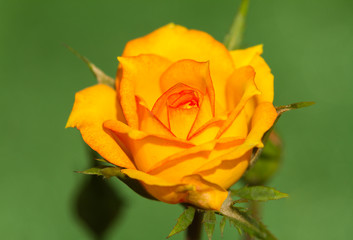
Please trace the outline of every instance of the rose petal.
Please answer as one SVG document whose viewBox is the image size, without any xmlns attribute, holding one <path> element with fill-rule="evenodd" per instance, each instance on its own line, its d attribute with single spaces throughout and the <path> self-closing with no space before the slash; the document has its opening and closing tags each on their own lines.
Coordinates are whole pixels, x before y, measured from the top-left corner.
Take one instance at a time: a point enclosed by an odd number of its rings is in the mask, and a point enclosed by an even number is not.
<svg viewBox="0 0 353 240">
<path fill-rule="evenodd" d="M 242 157 L 232 160 L 228 161 L 224 161 L 218 166 L 214 168 L 205 171 L 199 172 L 197 173 L 199 174 L 206 180 L 210 182 L 215 183 L 224 188 L 225 189 L 227 189 L 240 179 L 243 174 L 246 170 L 248 166 L 250 157 L 251 157 L 251 151 L 246 152 Z"/>
<path fill-rule="evenodd" d="M 223 188 L 216 184 L 210 182 L 206 180 L 201 176 L 197 174 L 193 174 L 195 175 L 190 175 L 183 178 L 182 181 L 196 187 L 195 191 L 188 191 L 187 202 L 204 209 L 211 209 L 219 211 L 223 203 L 228 196 L 228 192 Z"/>
<path fill-rule="evenodd" d="M 255 73 L 252 67 L 246 66 L 235 70 L 231 77 L 228 79 L 227 88 L 227 93 L 228 105 L 229 109 L 234 109 L 230 113 L 228 118 L 222 127 L 217 135 L 217 138 L 221 137 L 224 132 L 230 127 L 239 114 L 246 104 L 252 97 L 261 93 L 257 88 L 254 81 Z"/>
<path fill-rule="evenodd" d="M 177 84 L 171 87 L 171 88 L 164 92 L 162 96 L 160 96 L 154 105 L 152 109 L 152 114 L 156 116 L 164 125 L 170 129 L 171 129 L 171 121 L 169 113 L 168 103 L 168 99 L 171 95 L 184 91 L 194 91 L 199 97 L 199 101 L 203 102 L 203 98 L 202 93 L 198 92 L 198 90 L 186 85 L 182 83 L 177 83 Z M 190 127 L 188 128 L 187 129 L 184 125 L 183 128 L 185 130 L 190 131 Z M 194 122 L 195 118 L 196 117 L 194 117 L 191 124 Z"/>
<path fill-rule="evenodd" d="M 191 60 L 180 60 L 169 67 L 162 75 L 160 80 L 160 84 L 162 92 L 166 91 L 175 85 L 181 83 L 191 87 L 197 89 L 205 95 L 207 95 L 211 104 L 212 113 L 214 114 L 215 99 L 215 95 L 213 85 L 210 74 L 209 69 L 209 62 L 198 62 Z"/>
<path fill-rule="evenodd" d="M 194 172 L 196 173 L 214 168 L 219 166 L 223 161 L 227 161 L 239 158 L 247 152 L 255 147 L 262 148 L 263 144 L 261 140 L 264 134 L 267 130 L 271 128 L 274 122 L 277 117 L 277 112 L 272 103 L 264 102 L 257 106 L 254 114 L 250 128 L 251 130 L 244 143 L 236 147 L 232 150 L 225 154 L 220 156 L 215 159 L 211 158 L 206 163 Z"/>
<path fill-rule="evenodd" d="M 221 138 L 226 138 L 233 137 L 237 138 L 244 139 L 247 137 L 248 133 L 248 119 L 247 112 L 245 108 L 243 108 L 234 120 L 226 130 L 222 133 Z M 223 122 L 222 126 L 222 128 L 224 124 Z"/>
<path fill-rule="evenodd" d="M 110 119 L 118 119 L 124 122 L 123 118 L 119 118 L 119 112 L 121 115 L 121 110 L 117 108 L 116 99 L 116 92 L 111 88 L 102 84 L 93 86 L 76 93 L 74 105 L 66 126 L 67 127 L 75 127 L 80 130 L 83 139 L 92 149 L 96 151 L 104 158 L 108 161 L 118 166 L 128 168 L 136 168 L 129 158 L 126 152 L 123 151 L 122 148 L 126 150 L 124 145 L 120 144 L 107 132 L 103 128 L 103 122 Z"/>
<path fill-rule="evenodd" d="M 151 167 L 157 164 L 164 159 L 168 157 L 193 146 L 195 146 L 191 143 L 174 137 L 172 137 L 165 135 L 153 134 L 140 131 L 130 127 L 123 123 L 118 121 L 104 121 L 104 127 L 112 131 L 129 149 L 133 156 L 134 162 L 138 169 L 147 172 L 151 169 Z"/>
<path fill-rule="evenodd" d="M 230 151 L 230 146 L 234 148 L 236 146 L 244 142 L 244 140 L 242 139 L 229 138 L 229 139 L 216 140 L 189 148 L 174 154 L 166 158 L 151 168 L 149 172 L 151 174 L 172 181 L 176 182 L 180 181 L 183 176 L 188 175 L 194 174 L 196 170 L 203 166 L 209 159 L 213 159 L 225 154 Z"/>
<path fill-rule="evenodd" d="M 253 67 L 256 73 L 255 82 L 258 88 L 262 94 L 257 96 L 256 98 L 260 103 L 265 101 L 269 102 L 273 102 L 274 89 L 273 86 L 273 80 L 274 78 L 268 65 L 260 55 L 262 54 L 263 50 L 263 45 L 259 45 L 245 49 L 241 50 L 230 51 L 234 64 L 238 68 L 249 65 Z"/>
<path fill-rule="evenodd" d="M 130 126 L 137 128 L 138 126 L 138 117 L 136 113 L 136 109 L 135 96 L 138 96 L 146 101 L 147 105 L 151 108 L 155 102 L 162 93 L 158 87 L 161 74 L 168 68 L 171 63 L 169 60 L 155 55 L 141 55 L 136 57 L 119 57 L 118 60 L 120 61 L 122 68 L 120 87 L 121 104 L 126 118 Z"/>
<path fill-rule="evenodd" d="M 200 142 L 196 140 L 195 135 L 199 135 L 199 138 L 203 143 L 209 141 L 210 141 L 215 138 L 213 137 L 205 137 L 202 141 L 200 138 L 201 137 L 199 133 L 210 125 L 214 125 L 215 121 L 219 121 L 220 117 L 214 118 L 214 114 L 212 108 L 213 108 L 211 103 L 210 102 L 209 98 L 205 97 L 202 102 L 193 125 L 192 126 L 188 135 L 187 139 L 190 140 L 193 138 L 195 138 L 191 141 Z"/>
<path fill-rule="evenodd" d="M 143 132 L 150 134 L 154 134 L 158 133 L 159 135 L 163 135 L 171 137 L 175 137 L 173 133 L 157 118 L 156 118 L 150 110 L 145 106 L 143 101 L 137 97 L 136 96 L 137 111 L 139 122 L 139 127 L 138 129 Z"/>
<path fill-rule="evenodd" d="M 247 48 L 248 49 L 243 49 L 231 51 L 230 52 L 232 58 L 235 66 L 237 68 L 243 67 L 249 65 L 253 58 L 258 55 L 261 55 L 263 51 L 263 46 L 262 44 L 251 47 Z"/>
<path fill-rule="evenodd" d="M 180 183 L 176 183 L 164 180 L 163 178 L 157 177 L 137 170 L 129 169 L 125 169 L 121 171 L 131 178 L 141 181 L 148 192 L 161 201 L 173 204 L 180 203 L 189 203 L 204 209 L 208 209 L 219 210 L 223 202 L 226 198 L 228 194 L 226 190 L 213 183 L 208 182 L 198 175 L 192 175 L 184 177 Z"/>
<path fill-rule="evenodd" d="M 130 41 L 126 46 L 123 53 L 123 56 L 136 56 L 140 54 L 155 54 L 169 59 L 174 62 L 183 59 L 191 59 L 200 62 L 210 62 L 210 69 L 212 80 L 213 78 L 215 92 L 219 103 L 222 106 L 226 106 L 225 102 L 224 91 L 226 83 L 226 80 L 234 70 L 233 62 L 229 52 L 223 45 L 208 34 L 204 32 L 195 30 L 189 30 L 181 26 L 173 24 L 169 24 L 143 37 Z"/>
<path fill-rule="evenodd" d="M 256 74 L 255 78 L 255 82 L 258 88 L 261 93 L 260 95 L 256 96 L 257 101 L 260 102 L 273 102 L 274 94 L 274 77 L 269 67 L 265 61 L 262 57 L 257 55 L 251 60 L 250 64 L 255 70 Z"/>
</svg>

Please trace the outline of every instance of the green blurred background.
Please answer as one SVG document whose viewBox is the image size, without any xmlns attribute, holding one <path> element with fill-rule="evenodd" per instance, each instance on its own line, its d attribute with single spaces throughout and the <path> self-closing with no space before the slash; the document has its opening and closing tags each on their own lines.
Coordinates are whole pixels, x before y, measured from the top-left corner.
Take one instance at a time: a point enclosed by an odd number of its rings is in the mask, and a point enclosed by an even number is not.
<svg viewBox="0 0 353 240">
<path fill-rule="evenodd" d="M 2 158 L 0 180 L 0 229 L 1 239 L 93 239 L 92 235 L 77 215 L 76 202 L 83 185 L 87 184 L 91 177 L 78 175 L 74 171 L 89 168 L 88 154 L 78 131 L 64 128 L 72 106 L 75 92 L 95 83 L 95 79 L 84 64 L 63 47 L 63 43 L 70 45 L 88 58 L 107 73 L 114 76 L 117 65 L 116 57 L 121 54 L 125 43 L 129 40 L 144 35 L 161 26 L 171 22 L 206 31 L 221 42 L 229 27 L 240 0 L 213 1 L 180 0 L 176 1 L 156 0 L 147 1 L 143 0 L 120 1 L 114 0 L 90 1 L 0 0 L 0 95 L 1 117 L 0 154 Z M 290 198 L 264 204 L 264 222 L 280 240 L 350 239 L 353 234 L 353 163 L 351 155 L 353 144 L 353 0 L 300 0 L 294 1 L 272 0 L 251 0 L 244 46 L 264 43 L 264 56 L 275 76 L 275 104 L 280 105 L 301 101 L 317 101 L 316 106 L 287 113 L 281 119 L 277 128 L 285 144 L 284 161 L 279 172 L 269 185 L 290 194 Z M 120 220 L 113 221 L 106 233 L 106 239 L 165 239 L 182 210 L 180 206 L 166 204 L 142 199 L 117 180 L 111 179 L 111 184 L 123 202 L 119 214 Z M 227 226 L 224 239 L 237 239 L 235 230 Z M 221 239 L 218 229 L 213 239 Z M 172 239 L 183 239 L 182 233 Z"/>
</svg>

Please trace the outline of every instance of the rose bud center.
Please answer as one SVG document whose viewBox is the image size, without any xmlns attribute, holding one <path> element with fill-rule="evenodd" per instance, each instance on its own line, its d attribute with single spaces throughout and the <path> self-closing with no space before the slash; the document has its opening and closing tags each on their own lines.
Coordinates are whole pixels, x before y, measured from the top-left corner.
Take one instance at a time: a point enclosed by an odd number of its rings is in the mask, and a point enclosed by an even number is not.
<svg viewBox="0 0 353 240">
<path fill-rule="evenodd" d="M 172 94 L 168 97 L 168 106 L 172 108 L 176 108 L 189 109 L 197 107 L 199 107 L 199 97 L 198 97 L 196 92 L 192 90 L 184 90 L 180 92 Z"/>
</svg>

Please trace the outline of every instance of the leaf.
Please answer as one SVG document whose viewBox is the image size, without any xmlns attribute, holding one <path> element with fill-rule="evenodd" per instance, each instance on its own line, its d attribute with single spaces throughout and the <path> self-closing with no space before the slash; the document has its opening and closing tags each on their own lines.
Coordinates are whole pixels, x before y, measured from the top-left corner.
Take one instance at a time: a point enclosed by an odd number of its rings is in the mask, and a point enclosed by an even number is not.
<svg viewBox="0 0 353 240">
<path fill-rule="evenodd" d="M 245 28 L 246 17 L 248 10 L 249 0 L 242 0 L 242 1 L 239 8 L 237 13 L 235 16 L 229 31 L 225 38 L 224 43 L 228 50 L 232 50 L 237 49 L 240 47 L 242 41 Z"/>
<path fill-rule="evenodd" d="M 240 236 L 244 235 L 243 234 L 242 230 L 238 224 L 237 221 L 236 221 L 232 219 L 229 220 L 232 225 L 236 228 Z"/>
<path fill-rule="evenodd" d="M 220 229 L 221 235 L 223 238 L 223 234 L 226 223 L 227 217 L 223 216 L 223 217 L 220 222 Z"/>
<path fill-rule="evenodd" d="M 71 47 L 67 45 L 64 45 L 67 49 L 71 51 L 72 53 L 85 62 L 92 72 L 96 78 L 98 82 L 99 83 L 107 85 L 115 89 L 115 83 L 114 79 L 107 75 L 100 69 L 97 67 L 92 63 L 85 57 L 81 55 L 75 50 Z"/>
<path fill-rule="evenodd" d="M 215 212 L 213 211 L 205 211 L 204 217 L 203 219 L 203 223 L 205 227 L 205 230 L 207 234 L 209 240 L 211 240 L 214 232 L 216 220 Z"/>
<path fill-rule="evenodd" d="M 167 238 L 168 238 L 178 233 L 187 229 L 187 228 L 192 222 L 194 218 L 196 209 L 190 206 L 189 205 L 179 217 L 176 224 L 170 233 Z"/>
<path fill-rule="evenodd" d="M 288 197 L 288 194 L 280 192 L 277 190 L 273 188 L 264 186 L 253 186 L 249 187 L 244 187 L 240 189 L 236 190 L 231 190 L 232 196 L 237 196 L 243 199 L 245 199 L 255 201 L 262 201 L 275 200 Z"/>
<path fill-rule="evenodd" d="M 276 108 L 278 115 L 280 115 L 285 112 L 288 111 L 297 109 L 307 107 L 315 104 L 315 102 L 297 102 L 299 103 L 295 103 L 287 105 L 281 106 L 277 106 Z"/>
<path fill-rule="evenodd" d="M 250 235 L 262 240 L 276 240 L 275 236 L 267 229 L 265 225 L 261 223 L 262 222 L 253 218 L 246 212 L 242 212 L 232 205 L 233 200 L 231 198 L 231 194 L 229 194 L 227 198 L 222 205 L 220 212 L 222 215 L 227 217 L 234 226 L 238 227 Z"/>
</svg>

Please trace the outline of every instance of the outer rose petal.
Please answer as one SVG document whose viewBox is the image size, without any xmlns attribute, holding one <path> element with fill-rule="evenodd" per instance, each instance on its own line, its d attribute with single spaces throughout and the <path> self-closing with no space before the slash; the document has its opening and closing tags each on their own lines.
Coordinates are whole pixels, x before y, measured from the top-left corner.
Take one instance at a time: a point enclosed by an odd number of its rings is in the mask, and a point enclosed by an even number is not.
<svg viewBox="0 0 353 240">
<path fill-rule="evenodd" d="M 263 45 L 259 44 L 261 45 L 258 45 L 244 49 L 230 51 L 230 53 L 236 68 L 244 67 L 245 66 L 249 65 L 251 61 L 255 56 L 260 55 L 263 53 Z"/>
<path fill-rule="evenodd" d="M 221 206 L 228 194 L 226 190 L 213 183 L 208 182 L 198 175 L 192 175 L 184 177 L 179 183 L 170 182 L 158 177 L 137 170 L 125 169 L 121 171 L 126 174 L 131 178 L 133 178 L 143 182 L 144 186 L 149 193 L 161 201 L 174 204 L 179 203 L 190 203 L 205 209 L 220 210 Z"/>
<path fill-rule="evenodd" d="M 129 149 L 132 155 L 137 168 L 144 172 L 148 172 L 153 166 L 157 164 L 165 158 L 176 153 L 191 147 L 195 145 L 186 141 L 165 135 L 151 134 L 137 130 L 128 126 L 121 122 L 112 120 L 104 122 L 104 127 L 112 131 L 116 137 L 122 141 Z"/>
<path fill-rule="evenodd" d="M 243 174 L 246 170 L 248 166 L 250 157 L 251 157 L 251 151 L 249 151 L 241 157 L 230 161 L 223 161 L 218 167 L 198 173 L 199 174 L 206 180 L 210 182 L 215 183 L 226 189 L 227 189 L 240 179 Z"/>
<path fill-rule="evenodd" d="M 197 169 L 201 168 L 208 160 L 216 159 L 217 157 L 225 154 L 232 150 L 229 148 L 234 148 L 245 141 L 242 139 L 231 138 L 233 139 L 221 140 L 214 140 L 210 142 L 192 147 L 179 152 L 168 157 L 161 161 L 153 167 L 149 172 L 150 174 L 175 182 L 180 182 L 183 176 L 187 175 L 191 175 L 197 173 Z"/>
<path fill-rule="evenodd" d="M 137 128 L 138 124 L 138 117 L 136 113 L 135 95 L 145 100 L 151 109 L 154 103 L 162 93 L 158 87 L 161 74 L 168 68 L 171 63 L 169 60 L 155 55 L 141 55 L 136 57 L 120 57 L 118 58 L 122 66 L 122 73 L 120 85 L 120 89 L 121 103 L 126 119 L 130 126 Z"/>
<path fill-rule="evenodd" d="M 238 68 L 243 67 L 248 65 L 252 66 L 255 70 L 256 74 L 255 78 L 255 82 L 259 89 L 263 93 L 255 98 L 260 102 L 273 102 L 274 91 L 273 84 L 273 80 L 274 78 L 269 67 L 264 60 L 260 55 L 262 54 L 263 50 L 263 45 L 259 45 L 245 49 L 232 51 L 230 53 L 233 59 L 233 61 L 237 69 Z"/>
<path fill-rule="evenodd" d="M 217 99 L 221 106 L 225 106 L 224 90 L 225 88 L 226 80 L 233 71 L 234 67 L 232 59 L 228 51 L 225 46 L 206 33 L 201 31 L 193 30 L 188 30 L 187 28 L 173 24 L 168 24 L 143 37 L 128 42 L 123 52 L 123 56 L 136 56 L 140 54 L 155 54 L 169 59 L 174 62 L 183 59 L 191 59 L 200 62 L 210 62 L 210 70 L 213 81 Z"/>
<path fill-rule="evenodd" d="M 67 127 L 75 127 L 79 129 L 84 140 L 91 148 L 99 153 L 103 157 L 110 162 L 121 167 L 130 168 L 135 169 L 134 165 L 125 152 L 121 148 L 113 137 L 103 129 L 103 122 L 110 119 L 117 119 L 118 115 L 116 103 L 116 92 L 111 88 L 102 84 L 93 86 L 76 93 L 74 105 L 66 126 Z"/>
</svg>

